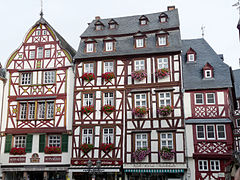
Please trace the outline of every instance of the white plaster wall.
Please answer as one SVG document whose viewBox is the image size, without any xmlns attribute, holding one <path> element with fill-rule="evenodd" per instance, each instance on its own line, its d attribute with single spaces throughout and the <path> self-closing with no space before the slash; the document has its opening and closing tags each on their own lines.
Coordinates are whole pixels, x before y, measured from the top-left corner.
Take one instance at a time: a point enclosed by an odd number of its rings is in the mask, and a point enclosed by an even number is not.
<svg viewBox="0 0 240 180">
<path fill-rule="evenodd" d="M 194 152 L 194 148 L 193 135 L 193 130 L 192 125 L 187 125 L 186 123 L 185 127 L 186 131 L 185 130 L 186 136 L 185 142 L 187 149 L 187 151 L 186 156 L 188 157 L 192 157 Z"/>
<path fill-rule="evenodd" d="M 191 100 L 190 93 L 186 93 L 185 91 L 183 98 L 184 100 L 184 108 L 185 118 L 191 117 L 192 112 L 191 111 Z"/>
</svg>

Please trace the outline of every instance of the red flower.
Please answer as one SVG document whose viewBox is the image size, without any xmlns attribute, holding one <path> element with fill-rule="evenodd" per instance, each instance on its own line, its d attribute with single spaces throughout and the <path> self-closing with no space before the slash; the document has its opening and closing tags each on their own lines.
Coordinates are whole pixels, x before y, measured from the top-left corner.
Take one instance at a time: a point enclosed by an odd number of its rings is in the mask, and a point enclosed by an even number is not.
<svg viewBox="0 0 240 180">
<path fill-rule="evenodd" d="M 83 113 L 88 114 L 94 111 L 94 106 L 92 105 L 88 106 L 82 106 L 81 110 Z"/>
<path fill-rule="evenodd" d="M 115 79 L 115 76 L 113 72 L 105 72 L 107 73 L 102 74 L 102 78 L 107 82 L 110 82 L 114 77 Z"/>
<path fill-rule="evenodd" d="M 91 80 L 95 79 L 95 75 L 92 73 L 85 73 L 82 75 L 82 79 L 88 82 L 93 81 Z"/>
<path fill-rule="evenodd" d="M 13 147 L 12 149 L 11 147 L 10 154 L 13 155 L 25 155 L 26 154 L 25 149 L 26 148 L 21 148 Z"/>
<path fill-rule="evenodd" d="M 85 144 L 80 145 L 80 149 L 85 153 L 87 153 L 92 150 L 94 146 L 92 145 L 94 144 L 89 144 L 83 143 Z"/>
<path fill-rule="evenodd" d="M 60 154 L 61 153 L 61 149 L 62 148 L 58 147 L 53 146 L 53 147 L 46 146 L 44 149 L 45 154 Z"/>
<path fill-rule="evenodd" d="M 158 78 L 162 78 L 168 75 L 169 75 L 169 70 L 166 68 L 161 68 L 163 69 L 158 69 L 156 73 L 156 75 Z"/>
<path fill-rule="evenodd" d="M 109 104 L 105 105 L 102 107 L 102 111 L 106 113 L 110 113 L 114 111 L 115 111 L 115 107 L 111 105 L 107 105 Z"/>
<path fill-rule="evenodd" d="M 148 110 L 148 108 L 147 108 L 143 106 L 144 107 L 138 106 L 136 108 L 132 110 L 133 114 L 139 117 L 143 117 L 147 112 Z"/>
<path fill-rule="evenodd" d="M 100 151 L 101 150 L 105 152 L 109 152 L 114 149 L 114 145 L 111 143 L 102 143 L 100 147 Z"/>
</svg>

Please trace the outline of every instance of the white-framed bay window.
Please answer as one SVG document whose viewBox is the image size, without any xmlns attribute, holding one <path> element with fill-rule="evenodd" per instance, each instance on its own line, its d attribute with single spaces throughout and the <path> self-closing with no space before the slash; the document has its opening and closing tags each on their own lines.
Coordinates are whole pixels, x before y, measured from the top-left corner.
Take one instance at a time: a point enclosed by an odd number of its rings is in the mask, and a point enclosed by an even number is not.
<svg viewBox="0 0 240 180">
<path fill-rule="evenodd" d="M 205 139 L 205 129 L 204 125 L 197 125 L 196 127 L 197 139 Z"/>
<path fill-rule="evenodd" d="M 198 160 L 198 167 L 199 171 L 208 171 L 208 161 L 206 160 Z"/>
<path fill-rule="evenodd" d="M 54 117 L 54 101 L 47 101 L 41 102 L 42 101 L 38 102 L 38 108 L 37 106 L 38 113 L 37 111 L 38 116 L 36 116 L 40 119 L 53 119 Z"/>
<path fill-rule="evenodd" d="M 114 67 L 114 63 L 112 62 L 104 62 L 104 73 L 109 72 L 113 72 Z"/>
<path fill-rule="evenodd" d="M 196 105 L 200 105 L 204 104 L 204 98 L 203 93 L 196 93 L 194 94 L 195 98 L 195 103 Z"/>
<path fill-rule="evenodd" d="M 214 125 L 206 125 L 206 129 L 207 139 L 211 140 L 215 139 L 215 129 Z"/>
<path fill-rule="evenodd" d="M 206 104 L 215 104 L 215 93 L 206 93 Z"/>
<path fill-rule="evenodd" d="M 160 134 L 161 142 L 161 148 L 166 147 L 170 149 L 173 149 L 173 133 L 162 133 Z"/>
<path fill-rule="evenodd" d="M 85 63 L 84 66 L 84 73 L 94 73 L 94 63 Z"/>
<path fill-rule="evenodd" d="M 106 144 L 113 143 L 114 143 L 114 129 L 112 128 L 103 128 L 103 143 L 108 143 Z"/>
<path fill-rule="evenodd" d="M 168 58 L 166 57 L 162 57 L 164 58 L 157 58 L 158 69 L 160 69 L 164 68 L 168 69 L 169 65 L 168 64 Z"/>
<path fill-rule="evenodd" d="M 216 124 L 217 134 L 217 139 L 218 139 L 221 140 L 219 139 L 225 140 L 226 138 L 226 134 L 225 125 L 218 124 L 217 126 Z"/>
<path fill-rule="evenodd" d="M 84 128 L 82 131 L 82 144 L 86 144 L 84 143 L 89 144 L 93 144 L 93 129 L 89 128 Z"/>
<path fill-rule="evenodd" d="M 136 94 L 134 95 L 135 99 L 135 107 L 140 106 L 148 107 L 147 106 L 147 94 L 145 93 L 139 93 L 141 94 Z"/>
<path fill-rule="evenodd" d="M 61 135 L 49 135 L 48 138 L 48 146 L 51 147 L 61 147 Z"/>
<path fill-rule="evenodd" d="M 25 148 L 26 146 L 26 135 L 17 135 L 15 136 L 14 137 L 14 147 L 19 148 Z"/>
<path fill-rule="evenodd" d="M 134 63 L 135 71 L 144 70 L 145 70 L 145 60 L 135 60 Z"/>
<path fill-rule="evenodd" d="M 93 94 L 91 93 L 87 93 L 89 94 L 83 94 L 83 106 L 89 106 L 93 105 Z"/>
<path fill-rule="evenodd" d="M 171 93 L 169 92 L 159 92 L 159 103 L 160 107 L 163 106 L 171 105 Z"/>
<path fill-rule="evenodd" d="M 104 105 L 112 105 L 113 107 L 114 103 L 114 93 L 112 92 L 105 92 L 104 95 Z"/>
<path fill-rule="evenodd" d="M 42 74 L 44 74 L 44 84 L 51 84 L 55 83 L 55 79 L 56 73 L 55 71 L 46 71 Z"/>
<path fill-rule="evenodd" d="M 137 133 L 135 136 L 135 147 L 136 151 L 137 149 L 148 148 L 148 134 L 146 133 Z"/>
<path fill-rule="evenodd" d="M 210 160 L 210 170 L 213 171 L 220 171 L 220 161 L 218 160 Z"/>
</svg>

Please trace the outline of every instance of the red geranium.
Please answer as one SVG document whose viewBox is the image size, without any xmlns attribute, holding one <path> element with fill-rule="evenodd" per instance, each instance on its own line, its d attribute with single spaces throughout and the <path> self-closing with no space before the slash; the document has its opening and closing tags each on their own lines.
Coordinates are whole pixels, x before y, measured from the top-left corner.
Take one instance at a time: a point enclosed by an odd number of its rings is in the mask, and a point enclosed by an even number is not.
<svg viewBox="0 0 240 180">
<path fill-rule="evenodd" d="M 85 153 L 87 153 L 92 150 L 94 146 L 92 145 L 94 144 L 89 144 L 83 143 L 85 144 L 80 145 L 80 149 Z"/>
<path fill-rule="evenodd" d="M 13 155 L 25 155 L 26 154 L 25 149 L 26 148 L 21 148 L 13 147 L 12 149 L 11 147 L 10 154 Z"/>
<path fill-rule="evenodd" d="M 114 149 L 114 145 L 111 143 L 102 143 L 100 147 L 100 151 L 101 150 L 105 152 L 109 152 Z"/>
<path fill-rule="evenodd" d="M 168 75 L 169 75 L 169 70 L 166 68 L 161 68 L 163 69 L 158 69 L 156 73 L 156 75 L 158 78 L 162 78 Z"/>
<path fill-rule="evenodd" d="M 92 73 L 85 73 L 82 75 L 82 79 L 88 82 L 93 81 L 91 80 L 95 79 L 95 75 Z"/>
<path fill-rule="evenodd" d="M 61 149 L 62 148 L 58 147 L 53 146 L 53 147 L 46 146 L 44 149 L 45 154 L 60 154 L 61 153 Z"/>
<path fill-rule="evenodd" d="M 133 114 L 139 117 L 143 117 L 147 112 L 148 110 L 148 108 L 147 108 L 143 106 L 144 107 L 139 106 L 137 107 L 132 110 Z"/>
<path fill-rule="evenodd" d="M 115 76 L 113 72 L 105 72 L 107 73 L 102 74 L 102 78 L 107 82 L 110 82 L 114 77 L 115 79 Z"/>
<path fill-rule="evenodd" d="M 102 111 L 106 113 L 113 113 L 111 112 L 115 111 L 115 107 L 111 105 L 107 105 L 109 104 L 105 105 L 102 107 Z"/>
<path fill-rule="evenodd" d="M 86 114 L 88 114 L 94 111 L 94 106 L 92 105 L 88 106 L 83 106 L 81 109 L 82 112 Z"/>
</svg>

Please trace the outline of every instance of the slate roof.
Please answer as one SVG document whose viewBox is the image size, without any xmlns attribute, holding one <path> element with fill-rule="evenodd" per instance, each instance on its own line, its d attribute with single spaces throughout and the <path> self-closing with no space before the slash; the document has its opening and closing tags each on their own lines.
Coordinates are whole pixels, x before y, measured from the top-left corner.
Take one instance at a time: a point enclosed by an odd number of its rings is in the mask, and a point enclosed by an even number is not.
<svg viewBox="0 0 240 180">
<path fill-rule="evenodd" d="M 221 88 L 225 88 L 232 87 L 232 83 L 230 73 L 230 67 L 226 64 L 223 61 L 203 38 L 200 39 L 182 40 L 182 56 L 183 78 L 183 86 L 185 90 L 209 89 Z M 204 64 L 208 63 L 214 68 L 213 72 L 214 74 L 214 78 L 210 79 L 203 79 L 203 75 L 202 68 L 206 65 Z M 186 52 L 187 52 L 189 48 L 191 48 L 195 50 L 197 54 L 196 57 L 196 62 L 187 62 L 186 59 Z"/>
<path fill-rule="evenodd" d="M 143 26 L 139 25 L 139 19 L 142 15 L 115 18 L 103 19 L 99 19 L 104 25 L 104 30 L 95 31 L 95 25 L 96 20 L 93 20 L 88 27 L 81 36 L 81 41 L 76 55 L 74 59 L 82 58 L 82 59 L 86 58 L 103 57 L 112 56 L 135 55 L 155 53 L 163 53 L 181 51 L 181 40 L 179 26 L 179 18 L 177 9 L 170 11 L 163 12 L 168 15 L 168 22 L 164 23 L 159 23 L 159 16 L 161 13 L 157 13 L 149 14 L 145 15 L 149 20 L 148 24 Z M 156 47 L 156 37 L 157 31 L 167 29 L 171 29 L 174 28 L 174 30 L 168 31 L 168 39 L 169 45 L 162 47 Z M 134 35 L 139 32 L 146 34 L 146 47 L 144 48 L 134 49 Z M 103 52 L 104 44 L 103 39 L 108 36 L 112 37 L 116 40 L 115 45 L 115 51 L 111 52 Z M 85 41 L 87 38 L 96 39 L 96 52 L 92 53 L 85 53 Z M 114 19 L 118 24 L 116 29 L 108 29 L 108 22 Z M 147 34 L 146 32 L 152 32 Z"/>
<path fill-rule="evenodd" d="M 234 83 L 234 87 L 237 100 L 238 99 L 240 98 L 240 69 L 236 69 L 238 70 L 233 70 Z"/>
<path fill-rule="evenodd" d="M 0 77 L 5 78 L 5 73 L 6 75 L 5 69 L 1 68 L 0 69 Z"/>
</svg>

